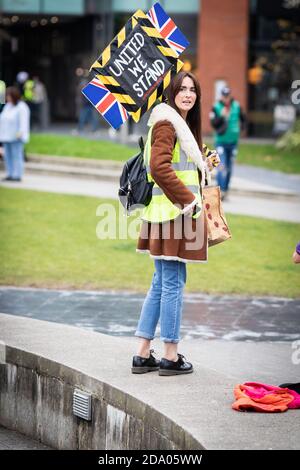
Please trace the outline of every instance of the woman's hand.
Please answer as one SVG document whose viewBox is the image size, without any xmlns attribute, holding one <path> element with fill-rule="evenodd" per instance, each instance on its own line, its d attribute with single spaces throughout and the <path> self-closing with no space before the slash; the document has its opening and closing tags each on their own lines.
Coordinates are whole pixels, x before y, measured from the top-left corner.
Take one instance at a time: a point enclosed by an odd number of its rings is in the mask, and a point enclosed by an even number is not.
<svg viewBox="0 0 300 470">
<path fill-rule="evenodd" d="M 207 164 L 209 171 L 211 171 L 220 164 L 220 158 L 217 152 L 215 151 L 213 151 L 206 159 Z"/>
</svg>

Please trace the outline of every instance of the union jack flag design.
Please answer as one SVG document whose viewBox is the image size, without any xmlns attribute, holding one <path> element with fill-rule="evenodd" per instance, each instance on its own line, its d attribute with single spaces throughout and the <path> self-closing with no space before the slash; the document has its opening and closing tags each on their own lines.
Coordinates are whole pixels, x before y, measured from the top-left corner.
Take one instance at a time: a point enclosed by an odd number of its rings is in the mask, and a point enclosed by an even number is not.
<svg viewBox="0 0 300 470">
<path fill-rule="evenodd" d="M 93 78 L 82 90 L 83 94 L 114 129 L 118 129 L 129 117 L 129 115 L 122 105 L 120 104 L 112 94 L 102 83 L 98 78 Z"/>
<path fill-rule="evenodd" d="M 149 18 L 154 26 L 160 33 L 168 43 L 171 48 L 176 52 L 178 56 L 184 51 L 189 44 L 189 42 L 174 22 L 164 10 L 159 3 L 155 3 L 152 7 L 147 14 Z"/>
</svg>

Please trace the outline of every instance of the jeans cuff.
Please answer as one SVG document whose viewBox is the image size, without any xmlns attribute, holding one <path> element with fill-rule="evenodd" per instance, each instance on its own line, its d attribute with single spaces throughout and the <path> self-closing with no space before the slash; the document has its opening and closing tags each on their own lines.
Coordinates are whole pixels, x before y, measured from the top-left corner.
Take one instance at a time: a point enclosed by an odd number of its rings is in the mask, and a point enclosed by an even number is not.
<svg viewBox="0 0 300 470">
<path fill-rule="evenodd" d="M 139 331 L 136 331 L 134 335 L 135 336 L 141 337 L 146 339 L 153 340 L 154 338 L 155 337 L 147 333 Z"/>
<path fill-rule="evenodd" d="M 169 343 L 179 343 L 180 339 L 174 339 L 163 337 L 159 338 L 161 339 L 161 341 Z"/>
</svg>

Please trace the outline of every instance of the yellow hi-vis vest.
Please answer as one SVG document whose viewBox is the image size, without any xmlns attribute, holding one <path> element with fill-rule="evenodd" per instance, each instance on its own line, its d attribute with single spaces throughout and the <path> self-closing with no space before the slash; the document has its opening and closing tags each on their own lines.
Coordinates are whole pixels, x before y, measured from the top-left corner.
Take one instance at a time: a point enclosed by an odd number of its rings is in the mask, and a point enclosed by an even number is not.
<svg viewBox="0 0 300 470">
<path fill-rule="evenodd" d="M 157 185 L 151 175 L 150 170 L 151 144 L 152 126 L 148 133 L 148 135 L 144 152 L 144 158 L 147 171 L 147 175 L 148 181 L 154 182 L 152 190 L 152 198 L 148 206 L 145 207 L 141 215 L 141 219 L 146 221 L 158 223 L 173 220 L 181 214 L 181 209 L 172 203 L 164 193 L 162 189 Z M 198 199 L 198 204 L 202 209 L 202 199 L 200 191 L 199 179 L 198 175 L 197 166 L 191 158 L 187 156 L 180 148 L 178 140 L 173 150 L 173 154 L 171 164 L 176 175 L 194 195 Z M 191 217 L 197 218 L 201 215 L 201 210 Z"/>
<path fill-rule="evenodd" d="M 0 80 L 0 105 L 3 104 L 5 104 L 5 100 L 6 86 L 4 81 Z"/>
<path fill-rule="evenodd" d="M 29 79 L 29 80 L 26 81 L 24 85 L 23 95 L 25 100 L 30 102 L 33 101 L 34 93 L 34 81 Z"/>
</svg>

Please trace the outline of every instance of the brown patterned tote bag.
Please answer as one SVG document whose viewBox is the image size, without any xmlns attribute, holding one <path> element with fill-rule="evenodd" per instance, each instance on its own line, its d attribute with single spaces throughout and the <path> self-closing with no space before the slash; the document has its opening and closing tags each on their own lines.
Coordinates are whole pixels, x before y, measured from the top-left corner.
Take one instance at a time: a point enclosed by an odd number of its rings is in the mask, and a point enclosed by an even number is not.
<svg viewBox="0 0 300 470">
<path fill-rule="evenodd" d="M 227 240 L 232 237 L 231 233 L 228 226 L 223 209 L 221 202 L 220 187 L 218 186 L 207 186 L 202 189 L 203 206 L 207 222 L 208 240 L 208 246 L 212 246 Z"/>
</svg>

